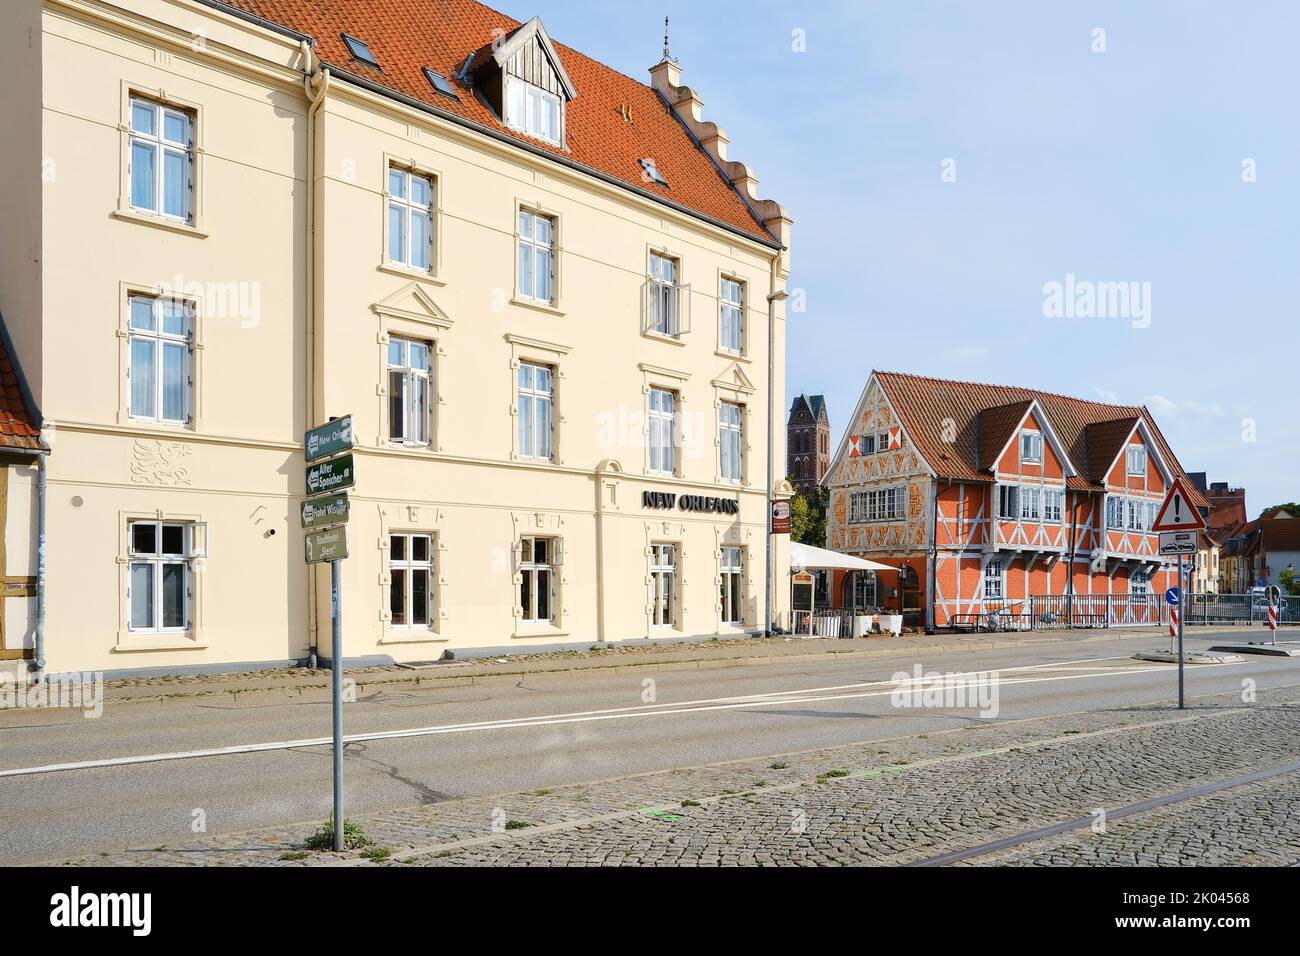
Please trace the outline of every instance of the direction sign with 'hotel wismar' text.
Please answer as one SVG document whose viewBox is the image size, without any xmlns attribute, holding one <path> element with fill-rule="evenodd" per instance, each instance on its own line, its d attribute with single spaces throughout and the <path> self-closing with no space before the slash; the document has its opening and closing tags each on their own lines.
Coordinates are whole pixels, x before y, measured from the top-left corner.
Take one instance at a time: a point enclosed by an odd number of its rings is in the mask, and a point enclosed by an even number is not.
<svg viewBox="0 0 1300 956">
<path fill-rule="evenodd" d="M 347 523 L 350 509 L 347 492 L 338 492 L 307 499 L 301 506 L 301 523 L 304 530 L 317 529 Z"/>
</svg>

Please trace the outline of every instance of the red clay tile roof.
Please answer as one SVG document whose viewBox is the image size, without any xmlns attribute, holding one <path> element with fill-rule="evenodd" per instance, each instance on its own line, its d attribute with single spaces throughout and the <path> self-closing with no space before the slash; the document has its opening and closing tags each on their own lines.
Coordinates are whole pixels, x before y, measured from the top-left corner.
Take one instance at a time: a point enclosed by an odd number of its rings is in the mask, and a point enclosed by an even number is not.
<svg viewBox="0 0 1300 956">
<path fill-rule="evenodd" d="M 1264 549 L 1270 552 L 1285 551 L 1300 551 L 1300 520 L 1293 517 L 1265 518 L 1257 522 Z"/>
<path fill-rule="evenodd" d="M 977 468 L 984 470 L 993 468 L 996 464 L 996 458 L 1009 441 L 1013 431 L 1023 419 L 1032 404 L 1032 400 L 1026 399 L 993 408 L 984 409 L 979 414 L 977 425 L 979 438 Z"/>
<path fill-rule="evenodd" d="M 1246 522 L 1246 513 L 1244 500 L 1240 498 L 1226 498 L 1209 496 L 1211 507 L 1208 520 L 1211 528 L 1217 530 L 1234 531 Z"/>
<path fill-rule="evenodd" d="M 1125 415 L 1124 417 L 1109 421 L 1093 422 L 1085 427 L 1084 441 L 1088 454 L 1086 465 L 1080 463 L 1079 468 L 1085 471 L 1091 480 L 1099 483 L 1104 482 L 1107 470 L 1116 459 L 1139 419 L 1139 415 Z"/>
<path fill-rule="evenodd" d="M 40 432 L 24 399 L 16 371 L 4 346 L 0 343 L 0 446 L 7 447 L 41 449 Z"/>
<path fill-rule="evenodd" d="M 1037 400 L 1072 461 L 1082 474 L 1070 476 L 1066 483 L 1073 489 L 1094 491 L 1120 450 L 1112 435 L 1129 432 L 1139 417 L 1144 419 L 1166 461 L 1177 476 L 1181 476 L 1194 504 L 1203 508 L 1207 504 L 1189 480 L 1146 408 L 1103 404 L 1026 388 L 963 382 L 891 372 L 874 373 L 919 451 L 941 478 L 990 482 L 990 474 L 982 468 L 981 412 Z M 956 440 L 950 444 L 942 439 L 946 428 L 955 428 Z"/>
<path fill-rule="evenodd" d="M 772 246 L 775 240 L 654 89 L 557 42 L 553 44 L 578 93 L 566 106 L 566 150 L 520 134 L 506 126 L 462 80 L 455 78 L 469 56 L 493 41 L 495 31 L 513 32 L 521 23 L 472 0 L 223 0 L 226 4 L 311 37 L 323 62 L 409 97 L 596 170 L 626 184 L 708 216 Z M 340 35 L 345 32 L 365 41 L 381 66 L 379 72 L 352 59 Z M 424 66 L 443 74 L 459 94 L 459 103 L 434 92 L 422 70 Z M 645 180 L 639 160 L 653 158 L 668 187 Z M 619 112 L 626 104 L 633 120 L 627 123 Z"/>
</svg>

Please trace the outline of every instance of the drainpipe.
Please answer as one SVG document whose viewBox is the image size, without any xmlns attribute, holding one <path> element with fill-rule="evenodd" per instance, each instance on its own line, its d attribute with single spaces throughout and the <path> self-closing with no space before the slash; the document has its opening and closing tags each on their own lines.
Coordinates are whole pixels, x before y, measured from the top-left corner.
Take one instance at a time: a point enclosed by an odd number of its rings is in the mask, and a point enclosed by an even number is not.
<svg viewBox="0 0 1300 956">
<path fill-rule="evenodd" d="M 774 391 L 775 304 L 788 298 L 786 290 L 777 290 L 779 260 L 779 253 L 772 257 L 770 287 L 772 291 L 767 295 L 768 309 L 767 385 L 767 442 L 765 541 L 765 614 L 763 637 L 772 637 L 773 557 L 772 517 L 774 482 L 774 443 L 775 427 L 773 423 L 775 415 Z"/>
<path fill-rule="evenodd" d="M 303 39 L 301 46 L 303 56 L 304 88 L 309 104 L 306 123 L 305 222 L 306 253 L 304 302 L 306 327 L 305 386 L 306 390 L 307 428 L 319 421 L 315 400 L 314 382 L 316 331 L 316 307 L 315 282 L 317 267 L 317 252 L 315 238 L 315 191 L 317 115 L 323 104 L 330 85 L 330 73 L 328 69 L 317 70 L 318 62 L 311 43 Z M 309 650 L 308 667 L 315 669 L 318 662 L 318 592 L 315 568 L 308 568 Z M 319 76 L 318 88 L 313 92 L 313 78 Z"/>
<path fill-rule="evenodd" d="M 37 449 L 10 449 L 14 453 L 33 458 L 38 471 L 37 486 L 37 616 L 34 638 L 34 670 L 32 676 L 33 683 L 44 682 L 46 665 L 45 646 L 46 594 L 46 524 L 47 479 L 46 457 L 49 453 L 48 446 Z"/>
<path fill-rule="evenodd" d="M 938 483 L 936 479 L 932 484 L 932 512 L 930 532 L 931 540 L 931 545 L 927 575 L 927 586 L 929 594 L 925 634 L 934 634 L 936 629 L 937 565 L 937 541 Z M 950 490 L 952 482 L 949 477 L 946 481 Z M 958 593 L 958 609 L 960 605 L 960 597 Z"/>
<path fill-rule="evenodd" d="M 38 537 L 37 560 L 37 619 L 35 635 L 36 677 L 38 681 L 43 680 L 46 664 L 45 645 L 46 593 L 46 561 L 47 545 L 46 524 L 47 502 L 47 482 L 46 451 L 37 454 L 38 480 L 38 514 L 37 533 Z"/>
<path fill-rule="evenodd" d="M 1076 497 L 1074 507 L 1070 507 L 1070 522 L 1071 520 L 1069 551 L 1067 557 L 1066 606 L 1067 628 L 1072 628 L 1074 623 L 1073 612 L 1073 567 L 1077 542 L 1077 510 L 1078 502 Z M 1068 488 L 1064 493 L 1067 507 L 1069 507 L 1070 499 Z"/>
</svg>

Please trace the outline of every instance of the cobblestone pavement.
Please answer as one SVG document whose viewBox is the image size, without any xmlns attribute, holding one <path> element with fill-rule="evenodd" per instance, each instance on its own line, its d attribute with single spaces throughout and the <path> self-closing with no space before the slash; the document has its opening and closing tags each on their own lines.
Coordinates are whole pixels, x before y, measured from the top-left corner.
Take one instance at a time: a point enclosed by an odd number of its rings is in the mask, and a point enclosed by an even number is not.
<svg viewBox="0 0 1300 956">
<path fill-rule="evenodd" d="M 969 865 L 1106 866 L 1202 865 L 1207 866 L 1292 866 L 1300 862 L 1300 775 L 1294 773 L 1197 798 L 1128 818 L 1108 822 L 1103 834 L 1084 829 L 1022 847 L 966 861 Z"/>
<path fill-rule="evenodd" d="M 1263 694 L 1259 703 L 1243 704 L 1236 696 L 1201 700 L 1183 714 L 1165 707 L 1126 708 L 1039 719 L 1000 722 L 972 720 L 955 730 L 800 753 L 668 771 L 523 793 L 449 800 L 358 818 L 373 845 L 388 851 L 387 865 L 820 865 L 909 863 L 1119 806 L 1286 764 L 1297 757 L 1293 742 L 1300 733 L 1300 687 Z M 966 861 L 971 864 L 1117 864 L 1294 863 L 1300 860 L 1300 774 L 1291 774 L 1112 821 L 1103 835 L 1077 831 Z M 198 836 L 191 844 L 89 855 L 66 863 L 109 865 L 368 865 L 357 850 L 341 856 L 307 851 L 303 846 L 315 823 L 222 836 Z"/>
</svg>

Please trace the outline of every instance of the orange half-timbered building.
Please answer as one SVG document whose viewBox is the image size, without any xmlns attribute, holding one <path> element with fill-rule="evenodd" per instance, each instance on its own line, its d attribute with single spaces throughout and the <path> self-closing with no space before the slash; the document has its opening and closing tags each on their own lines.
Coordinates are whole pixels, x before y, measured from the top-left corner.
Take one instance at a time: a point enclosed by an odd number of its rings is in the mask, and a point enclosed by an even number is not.
<svg viewBox="0 0 1300 956">
<path fill-rule="evenodd" d="M 1193 488 L 1147 408 L 1104 404 L 1023 388 L 970 383 L 895 373 L 872 372 L 822 484 L 831 492 L 826 534 L 829 548 L 900 567 L 899 579 L 874 589 L 880 606 L 902 611 L 910 624 L 941 627 L 984 620 L 991 612 L 1018 626 L 1057 623 L 1159 623 L 1164 588 L 1176 584 L 1176 569 L 1158 555 L 1157 536 L 1149 528 L 1174 476 Z M 854 582 L 835 580 L 830 589 L 833 604 L 851 606 Z"/>
</svg>

